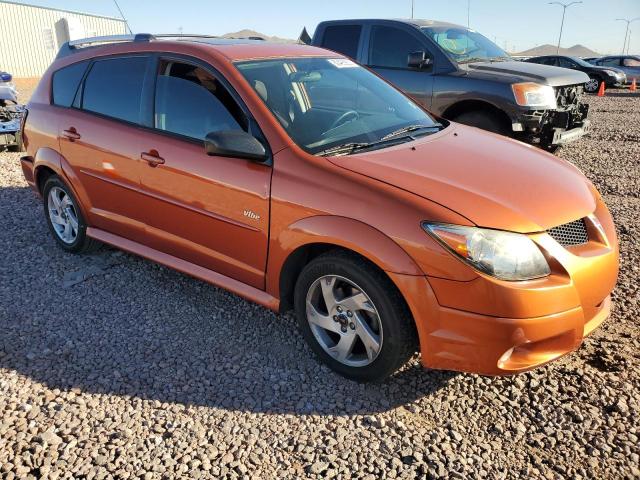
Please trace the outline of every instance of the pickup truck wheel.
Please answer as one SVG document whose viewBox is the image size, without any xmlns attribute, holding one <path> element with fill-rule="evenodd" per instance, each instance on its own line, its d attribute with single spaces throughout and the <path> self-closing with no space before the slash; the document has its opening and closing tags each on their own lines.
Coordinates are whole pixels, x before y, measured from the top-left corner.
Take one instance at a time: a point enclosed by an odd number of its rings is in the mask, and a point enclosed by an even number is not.
<svg viewBox="0 0 640 480">
<path fill-rule="evenodd" d="M 584 86 L 586 92 L 589 93 L 595 93 L 599 90 L 601 81 L 600 79 L 594 77 L 590 77 L 589 81 L 586 82 Z"/>
<path fill-rule="evenodd" d="M 495 114 L 491 112 L 473 111 L 465 112 L 458 115 L 452 119 L 453 121 L 478 128 L 501 135 L 510 136 L 511 133 L 504 121 Z"/>
<path fill-rule="evenodd" d="M 43 189 L 43 202 L 45 217 L 52 235 L 60 247 L 71 253 L 85 253 L 96 250 L 101 244 L 97 241 L 87 236 L 86 231 L 87 225 L 81 211 L 77 200 L 68 186 L 57 175 L 53 175 L 47 179 Z"/>
<path fill-rule="evenodd" d="M 412 316 L 400 294 L 388 278 L 383 273 L 363 259 L 344 252 L 335 251 L 320 256 L 310 262 L 303 270 L 297 280 L 295 290 L 295 309 L 300 329 L 306 341 L 322 362 L 345 377 L 359 381 L 379 381 L 390 375 L 406 362 L 416 350 L 416 334 Z"/>
</svg>

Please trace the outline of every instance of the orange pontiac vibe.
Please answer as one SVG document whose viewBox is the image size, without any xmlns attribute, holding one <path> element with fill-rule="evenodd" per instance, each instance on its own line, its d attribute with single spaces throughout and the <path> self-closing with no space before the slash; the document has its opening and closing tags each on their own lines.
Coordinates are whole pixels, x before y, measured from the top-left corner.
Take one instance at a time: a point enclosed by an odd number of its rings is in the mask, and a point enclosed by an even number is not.
<svg viewBox="0 0 640 480">
<path fill-rule="evenodd" d="M 335 53 L 314 47 L 194 36 L 171 37 L 141 34 L 70 42 L 64 45 L 32 96 L 22 130 L 27 153 L 21 160 L 26 181 L 42 196 L 45 217 L 54 240 L 66 251 L 79 254 L 105 243 L 171 267 L 280 312 L 294 309 L 304 338 L 323 363 L 343 375 L 360 381 L 381 380 L 395 371 L 419 349 L 424 367 L 498 375 L 522 372 L 568 354 L 607 318 L 618 269 L 618 247 L 613 220 L 599 193 L 576 167 L 537 148 L 476 129 L 437 119 L 372 72 Z"/>
</svg>

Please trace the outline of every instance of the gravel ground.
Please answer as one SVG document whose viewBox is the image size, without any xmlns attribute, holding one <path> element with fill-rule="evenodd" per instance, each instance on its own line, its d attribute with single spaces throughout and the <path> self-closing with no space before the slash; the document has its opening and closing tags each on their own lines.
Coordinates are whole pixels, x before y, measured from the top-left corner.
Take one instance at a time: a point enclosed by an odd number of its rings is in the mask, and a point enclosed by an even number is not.
<svg viewBox="0 0 640 480">
<path fill-rule="evenodd" d="M 107 248 L 91 256 L 72 256 L 57 248 L 46 227 L 40 203 L 23 180 L 16 154 L 0 153 L 0 244 L 4 253 L 0 266 L 0 474 L 1 478 L 238 478 L 598 478 L 640 478 L 639 415 L 640 359 L 638 290 L 640 237 L 640 95 L 610 90 L 605 98 L 591 97 L 594 125 L 591 137 L 561 151 L 560 156 L 578 165 L 598 186 L 614 215 L 621 239 L 621 272 L 612 316 L 578 351 L 546 367 L 511 378 L 492 378 L 421 369 L 417 359 L 385 384 L 360 385 L 341 378 L 318 364 L 298 333 L 292 316 L 279 316 L 228 293 L 142 259 Z"/>
</svg>

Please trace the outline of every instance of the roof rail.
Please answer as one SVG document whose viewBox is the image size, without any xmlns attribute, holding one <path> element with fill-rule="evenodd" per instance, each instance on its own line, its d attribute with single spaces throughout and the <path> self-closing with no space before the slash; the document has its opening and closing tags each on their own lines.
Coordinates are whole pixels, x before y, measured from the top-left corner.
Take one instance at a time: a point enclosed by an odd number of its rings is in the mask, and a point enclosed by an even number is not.
<svg viewBox="0 0 640 480">
<path fill-rule="evenodd" d="M 123 35 L 101 36 L 87 38 L 69 41 L 64 43 L 61 47 L 56 57 L 57 58 L 65 57 L 82 48 L 85 48 L 99 44 L 133 42 L 150 42 L 155 38 L 152 34 L 144 33 L 131 35 Z"/>
</svg>

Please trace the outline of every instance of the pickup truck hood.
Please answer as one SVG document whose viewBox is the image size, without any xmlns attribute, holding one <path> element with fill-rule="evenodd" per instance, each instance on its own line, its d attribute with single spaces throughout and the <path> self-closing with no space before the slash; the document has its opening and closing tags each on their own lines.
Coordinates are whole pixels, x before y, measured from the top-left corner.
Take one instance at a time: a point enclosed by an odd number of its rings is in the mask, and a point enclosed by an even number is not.
<svg viewBox="0 0 640 480">
<path fill-rule="evenodd" d="M 333 164 L 408 191 L 442 205 L 465 217 L 478 226 L 525 233 L 538 232 L 587 216 L 595 210 L 596 202 L 588 181 L 578 169 L 569 163 L 534 147 L 474 128 L 452 123 L 449 127 L 438 133 L 393 147 L 346 156 L 327 157 Z"/>
<path fill-rule="evenodd" d="M 474 71 L 491 73 L 500 76 L 516 77 L 518 81 L 529 81 L 549 85 L 554 87 L 559 86 L 572 85 L 582 83 L 586 83 L 589 79 L 588 75 L 582 72 L 558 67 L 525 62 L 513 61 L 506 61 L 502 62 L 476 62 L 463 65 L 472 76 Z"/>
</svg>

